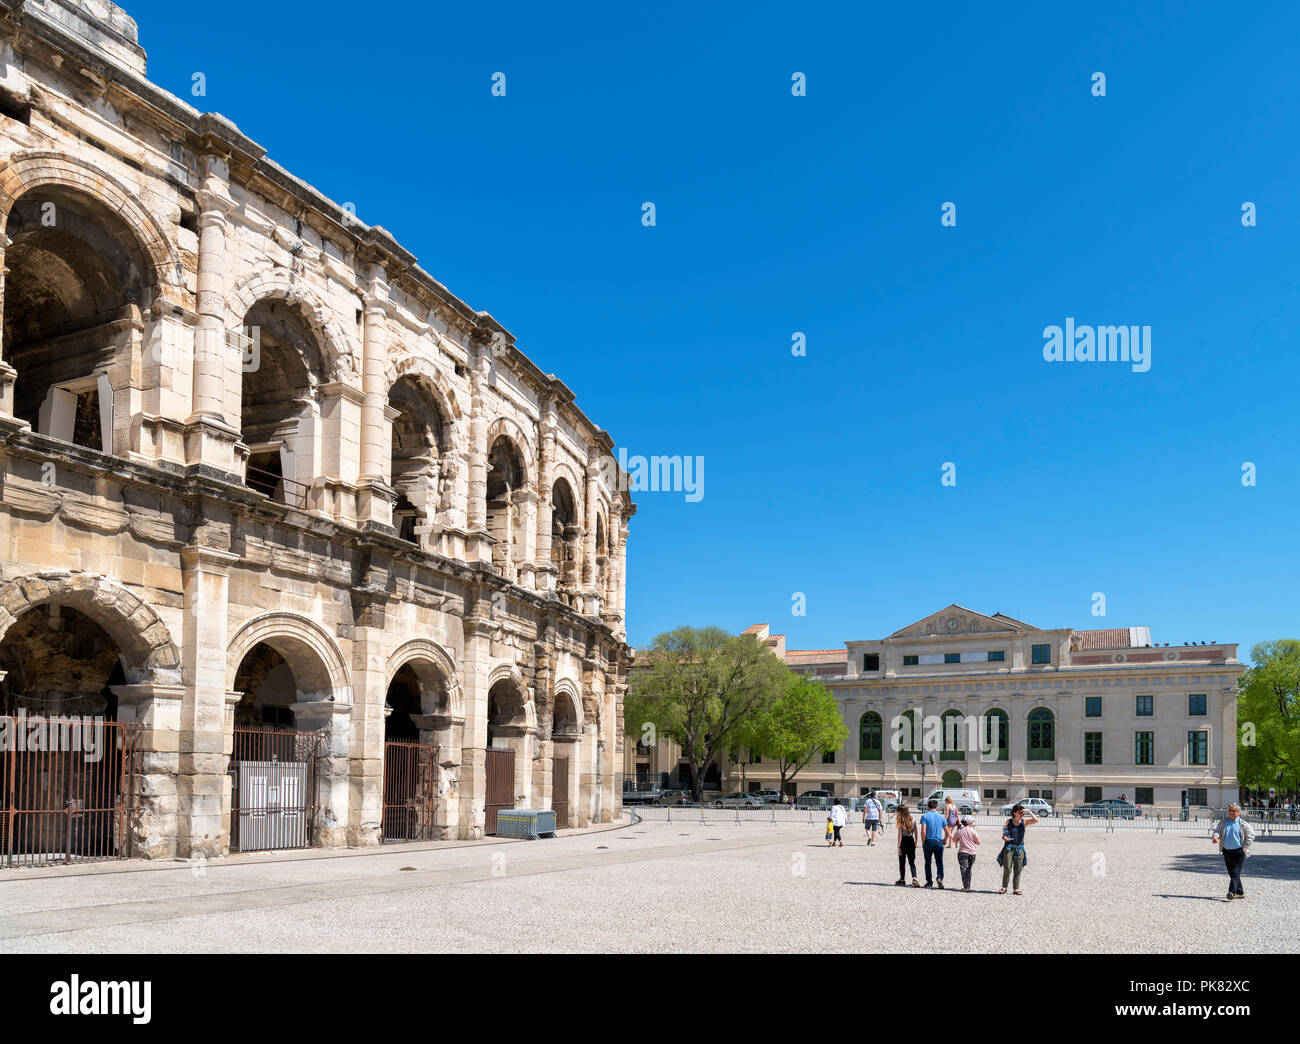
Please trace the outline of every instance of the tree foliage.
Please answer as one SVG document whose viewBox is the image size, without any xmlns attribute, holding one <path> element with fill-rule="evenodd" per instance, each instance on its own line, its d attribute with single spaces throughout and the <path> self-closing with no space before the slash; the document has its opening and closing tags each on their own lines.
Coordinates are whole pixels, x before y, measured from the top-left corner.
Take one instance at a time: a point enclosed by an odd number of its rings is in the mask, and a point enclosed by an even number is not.
<svg viewBox="0 0 1300 1044">
<path fill-rule="evenodd" d="M 1280 785 L 1279 789 L 1295 789 L 1300 783 L 1300 639 L 1283 639 L 1257 644 L 1251 651 L 1252 666 L 1240 677 L 1238 696 L 1239 751 L 1237 776 L 1246 787 L 1261 788 Z"/>
<path fill-rule="evenodd" d="M 817 756 L 842 747 L 850 731 L 843 721 L 838 703 L 822 682 L 793 674 L 784 693 L 768 707 L 756 713 L 742 732 L 742 742 L 750 752 L 778 761 L 782 787 Z"/>
<path fill-rule="evenodd" d="M 638 651 L 624 706 L 625 732 L 640 739 L 669 739 L 677 743 L 690 766 L 694 799 L 702 801 L 704 777 L 721 756 L 732 748 L 753 716 L 778 699 L 788 686 L 792 671 L 752 635 L 733 636 L 718 627 L 681 627 L 658 636 L 650 648 Z M 647 736 L 646 724 L 653 726 L 654 736 Z"/>
</svg>

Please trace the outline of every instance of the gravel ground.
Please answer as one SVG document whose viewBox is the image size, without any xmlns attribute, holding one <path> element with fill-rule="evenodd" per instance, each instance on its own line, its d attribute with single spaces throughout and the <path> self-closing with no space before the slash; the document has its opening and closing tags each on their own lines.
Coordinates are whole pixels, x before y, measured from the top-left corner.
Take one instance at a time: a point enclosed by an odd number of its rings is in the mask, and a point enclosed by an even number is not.
<svg viewBox="0 0 1300 1044">
<path fill-rule="evenodd" d="M 1246 864 L 1246 901 L 1228 904 L 1222 858 L 1202 834 L 1031 830 L 1023 896 L 998 895 L 997 833 L 985 829 L 989 843 L 976 862 L 973 893 L 962 893 L 954 855 L 948 854 L 944 891 L 894 887 L 897 868 L 893 843 L 867 848 L 860 829 L 848 829 L 844 848 L 827 849 L 819 825 L 643 823 L 628 828 L 534 842 L 486 843 L 461 847 L 274 862 L 212 861 L 200 876 L 187 867 L 20 879 L 0 873 L 0 952 L 418 952 L 422 951 L 845 952 L 1300 952 L 1300 837 L 1261 839 Z"/>
</svg>

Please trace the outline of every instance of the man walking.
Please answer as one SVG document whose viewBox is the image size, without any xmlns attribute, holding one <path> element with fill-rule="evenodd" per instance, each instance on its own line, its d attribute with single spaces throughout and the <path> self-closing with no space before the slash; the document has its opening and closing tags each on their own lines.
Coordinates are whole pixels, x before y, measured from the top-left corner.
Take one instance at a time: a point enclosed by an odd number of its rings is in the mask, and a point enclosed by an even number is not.
<svg viewBox="0 0 1300 1044">
<path fill-rule="evenodd" d="M 1241 878 L 1241 873 L 1250 846 L 1254 840 L 1254 830 L 1241 814 L 1241 810 L 1237 804 L 1229 804 L 1227 811 L 1227 816 L 1219 820 L 1214 829 L 1212 841 L 1219 845 L 1230 878 L 1226 900 L 1245 899 Z"/>
<path fill-rule="evenodd" d="M 931 868 L 932 858 L 937 865 L 937 887 L 943 890 L 943 854 L 946 826 L 944 817 L 937 811 L 938 803 L 934 798 L 928 801 L 928 811 L 920 817 L 920 827 L 924 858 L 926 879 L 925 888 L 933 888 L 934 881 Z"/>
<path fill-rule="evenodd" d="M 867 833 L 869 846 L 873 845 L 876 831 L 880 829 L 880 823 L 882 812 L 882 807 L 879 801 L 872 795 L 867 798 L 863 808 L 863 821 Z"/>
</svg>

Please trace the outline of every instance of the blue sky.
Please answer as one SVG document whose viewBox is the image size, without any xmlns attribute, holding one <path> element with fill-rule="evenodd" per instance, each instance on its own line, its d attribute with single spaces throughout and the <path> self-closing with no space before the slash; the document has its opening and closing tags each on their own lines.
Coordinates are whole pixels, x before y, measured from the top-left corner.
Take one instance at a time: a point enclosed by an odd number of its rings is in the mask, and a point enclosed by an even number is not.
<svg viewBox="0 0 1300 1044">
<path fill-rule="evenodd" d="M 1248 18 L 1221 4 L 927 5 L 901 13 L 876 4 L 485 5 L 225 2 L 218 18 L 158 0 L 125 0 L 150 57 L 150 77 L 200 108 L 223 112 L 291 171 L 390 232 L 461 299 L 498 317 L 542 369 L 556 372 L 627 453 L 703 456 L 704 499 L 642 491 L 629 545 L 629 639 L 638 646 L 675 625 L 770 623 L 797 648 L 882 636 L 952 601 L 1049 627 L 1151 625 L 1156 641 L 1256 641 L 1295 635 L 1300 509 L 1296 433 L 1300 314 L 1299 13 L 1292 4 L 1254 4 Z M 1076 322 L 1151 326 L 1152 369 L 1043 361 L 1043 327 Z M 957 226 L 940 227 L 941 205 L 956 203 Z M 807 74 L 807 97 L 791 96 L 792 73 Z M 1243 202 L 1256 204 L 1258 227 L 1241 226 Z M 807 356 L 791 355 L 792 332 L 807 334 Z M 506 97 L 491 96 L 492 73 L 506 73 Z M 1090 614 L 1095 591 L 1107 594 L 1106 618 Z M 191 97 L 194 72 L 205 73 L 207 97 Z M 940 485 L 943 463 L 956 464 L 956 486 Z M 642 227 L 644 201 L 656 205 L 657 226 Z M 1245 461 L 1257 466 L 1257 486 L 1242 486 Z M 1106 74 L 1106 97 L 1091 94 L 1095 71 Z M 806 616 L 791 615 L 793 593 L 806 595 Z"/>
</svg>

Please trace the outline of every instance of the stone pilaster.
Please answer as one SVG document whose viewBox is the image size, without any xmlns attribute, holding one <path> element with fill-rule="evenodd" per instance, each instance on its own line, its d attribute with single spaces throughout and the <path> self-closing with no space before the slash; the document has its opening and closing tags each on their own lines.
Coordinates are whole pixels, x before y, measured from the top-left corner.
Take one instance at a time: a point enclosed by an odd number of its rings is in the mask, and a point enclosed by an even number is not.
<svg viewBox="0 0 1300 1044">
<path fill-rule="evenodd" d="M 215 547 L 193 545 L 182 549 L 184 612 L 183 637 L 181 647 L 184 700 L 181 716 L 182 741 L 179 748 L 177 791 L 177 855 L 181 857 L 225 855 L 228 849 L 229 829 L 230 783 L 227 771 L 231 749 L 227 718 L 227 666 L 229 569 L 239 556 Z"/>
<path fill-rule="evenodd" d="M 199 232 L 197 316 L 194 351 L 192 411 L 184 427 L 185 463 L 205 465 L 230 474 L 239 472 L 235 448 L 240 439 L 239 419 L 226 415 L 227 393 L 226 384 L 231 355 L 227 341 L 226 318 L 227 260 L 226 240 L 230 213 L 236 205 L 229 192 L 229 166 L 226 157 L 210 154 L 200 158 L 200 189 L 195 193 L 200 209 L 198 218 Z"/>
<path fill-rule="evenodd" d="M 553 505 L 552 497 L 553 469 L 555 454 L 555 425 L 554 400 L 549 396 L 542 401 L 539 426 L 538 499 L 537 504 L 535 569 L 537 590 L 545 594 L 555 592 L 557 583 L 557 571 L 551 559 L 552 551 Z"/>
<path fill-rule="evenodd" d="M 178 815 L 178 770 L 180 755 L 182 707 L 185 691 L 183 686 L 143 684 L 113 686 L 112 690 L 118 701 L 118 721 L 139 723 L 142 727 L 140 743 L 141 758 L 137 792 L 134 796 L 136 815 L 128 826 L 134 835 L 135 854 L 147 858 L 166 858 L 176 856 Z"/>
<path fill-rule="evenodd" d="M 347 843 L 348 812 L 351 778 L 350 763 L 351 713 L 353 708 L 344 695 L 340 698 L 296 702 L 291 705 L 295 718 L 295 726 L 298 731 L 322 733 L 321 759 L 317 783 L 318 812 L 314 843 L 322 847 L 341 847 Z"/>
</svg>

